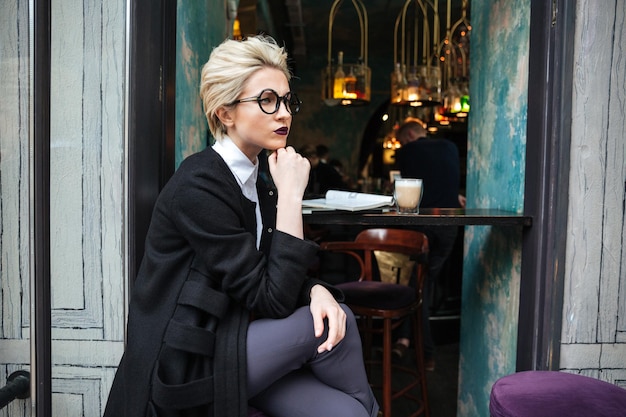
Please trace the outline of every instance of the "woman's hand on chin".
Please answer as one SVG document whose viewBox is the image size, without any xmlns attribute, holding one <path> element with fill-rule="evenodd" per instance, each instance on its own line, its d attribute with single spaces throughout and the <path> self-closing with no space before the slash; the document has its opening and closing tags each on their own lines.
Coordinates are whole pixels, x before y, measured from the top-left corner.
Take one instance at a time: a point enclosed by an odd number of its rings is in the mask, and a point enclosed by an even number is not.
<svg viewBox="0 0 626 417">
<path fill-rule="evenodd" d="M 289 195 L 301 200 L 309 180 L 310 164 L 308 160 L 296 152 L 293 147 L 289 146 L 275 150 L 269 157 L 269 169 L 280 196 L 285 196 Z"/>
</svg>

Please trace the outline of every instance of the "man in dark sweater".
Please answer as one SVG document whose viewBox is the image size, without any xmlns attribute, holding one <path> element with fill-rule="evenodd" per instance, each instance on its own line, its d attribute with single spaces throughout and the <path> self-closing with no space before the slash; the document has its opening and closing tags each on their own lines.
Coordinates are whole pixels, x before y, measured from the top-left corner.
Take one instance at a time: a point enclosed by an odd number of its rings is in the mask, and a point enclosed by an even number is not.
<svg viewBox="0 0 626 417">
<path fill-rule="evenodd" d="M 324 197 L 328 190 L 350 190 L 349 186 L 344 180 L 342 176 L 333 166 L 329 164 L 319 156 L 318 150 L 315 146 L 308 144 L 303 147 L 300 151 L 301 155 L 308 159 L 311 165 L 309 181 L 306 192 L 306 198 L 313 198 Z"/>
<path fill-rule="evenodd" d="M 403 178 L 419 178 L 423 180 L 423 193 L 420 208 L 456 208 L 464 206 L 464 197 L 459 194 L 460 168 L 458 149 L 454 143 L 447 139 L 427 137 L 426 125 L 419 119 L 409 118 L 396 130 L 396 137 L 403 146 L 396 152 L 396 164 Z M 420 228 L 429 238 L 430 253 L 429 258 L 429 277 L 424 286 L 424 318 L 424 349 L 427 368 L 434 369 L 434 361 L 433 356 L 434 348 L 431 336 L 428 317 L 429 295 L 441 271 L 453 248 L 458 230 L 457 226 L 437 226 Z M 402 356 L 409 344 L 408 331 L 403 331 L 399 336 L 394 351 L 398 356 Z"/>
<path fill-rule="evenodd" d="M 403 146 L 396 153 L 396 164 L 401 172 L 401 176 L 407 178 L 421 178 L 423 182 L 423 195 L 420 207 L 429 208 L 460 207 L 459 196 L 460 167 L 458 150 L 455 144 L 448 139 L 427 137 L 427 132 L 422 122 L 412 118 L 401 125 L 396 132 L 396 137 Z"/>
</svg>

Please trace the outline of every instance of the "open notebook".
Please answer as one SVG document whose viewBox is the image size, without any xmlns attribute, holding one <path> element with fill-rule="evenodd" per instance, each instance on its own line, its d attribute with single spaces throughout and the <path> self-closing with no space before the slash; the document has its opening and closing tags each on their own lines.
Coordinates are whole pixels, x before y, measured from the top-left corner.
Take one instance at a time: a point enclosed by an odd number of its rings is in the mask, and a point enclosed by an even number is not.
<svg viewBox="0 0 626 417">
<path fill-rule="evenodd" d="M 352 211 L 367 210 L 387 207 L 393 205 L 393 197 L 389 196 L 374 194 L 335 190 L 330 190 L 325 193 L 325 198 L 311 199 L 303 201 L 303 211 L 320 209 L 325 210 L 343 210 Z"/>
</svg>

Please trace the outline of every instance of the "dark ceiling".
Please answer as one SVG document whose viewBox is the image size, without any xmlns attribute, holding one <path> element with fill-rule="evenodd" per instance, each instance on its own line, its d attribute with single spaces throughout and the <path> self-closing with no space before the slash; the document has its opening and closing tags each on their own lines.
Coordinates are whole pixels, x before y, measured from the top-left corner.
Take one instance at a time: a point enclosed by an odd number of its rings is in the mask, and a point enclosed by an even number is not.
<svg viewBox="0 0 626 417">
<path fill-rule="evenodd" d="M 334 0 L 240 0 L 240 15 L 245 9 L 256 14 L 256 31 L 262 31 L 270 34 L 280 42 L 285 44 L 288 50 L 295 60 L 295 70 L 320 69 L 327 63 L 328 45 L 328 32 L 329 14 Z M 389 62 L 390 72 L 393 67 L 394 33 L 395 22 L 406 0 L 361 0 L 367 10 L 368 22 L 368 62 L 384 60 Z M 333 27 L 333 37 L 332 54 L 335 59 L 339 50 L 345 51 L 345 62 L 355 62 L 360 54 L 360 33 L 358 17 L 351 0 L 344 0 L 339 5 Z M 443 39 L 446 27 L 446 14 L 448 0 L 438 0 L 439 16 Z M 463 0 L 451 0 L 451 20 L 452 24 L 461 17 Z M 469 5 L 467 12 L 469 18 Z"/>
</svg>

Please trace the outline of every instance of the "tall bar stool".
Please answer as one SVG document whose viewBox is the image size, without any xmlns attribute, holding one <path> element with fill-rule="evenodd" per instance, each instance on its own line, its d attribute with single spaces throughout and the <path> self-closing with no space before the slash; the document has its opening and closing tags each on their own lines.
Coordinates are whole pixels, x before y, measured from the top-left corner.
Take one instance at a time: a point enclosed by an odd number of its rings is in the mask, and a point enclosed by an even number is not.
<svg viewBox="0 0 626 417">
<path fill-rule="evenodd" d="M 360 267 L 360 275 L 357 281 L 352 281 L 336 285 L 344 292 L 345 302 L 359 319 L 359 328 L 364 341 L 365 362 L 370 365 L 382 365 L 382 383 L 372 386 L 382 390 L 382 410 L 384 417 L 392 417 L 392 401 L 401 398 L 409 399 L 417 405 L 417 409 L 407 417 L 430 416 L 422 341 L 422 289 L 427 271 L 427 261 L 429 248 L 427 238 L 423 233 L 411 230 L 389 229 L 378 228 L 365 230 L 359 233 L 353 242 L 324 242 L 320 244 L 322 250 L 348 254 L 356 259 Z M 409 286 L 376 280 L 377 270 L 375 251 L 381 251 L 408 255 L 416 272 L 417 282 L 415 286 Z M 416 367 L 410 367 L 392 363 L 392 331 L 408 319 L 412 321 L 413 339 Z M 382 334 L 382 361 L 372 358 L 372 334 Z M 408 375 L 410 380 L 402 387 L 392 387 L 392 373 L 402 373 Z"/>
<path fill-rule="evenodd" d="M 489 408 L 491 417 L 552 417 L 556 416 L 579 417 L 626 417 L 626 390 L 604 381 L 576 374 L 554 371 L 525 371 L 506 376 L 497 380 L 493 386 L 491 391 Z"/>
</svg>

